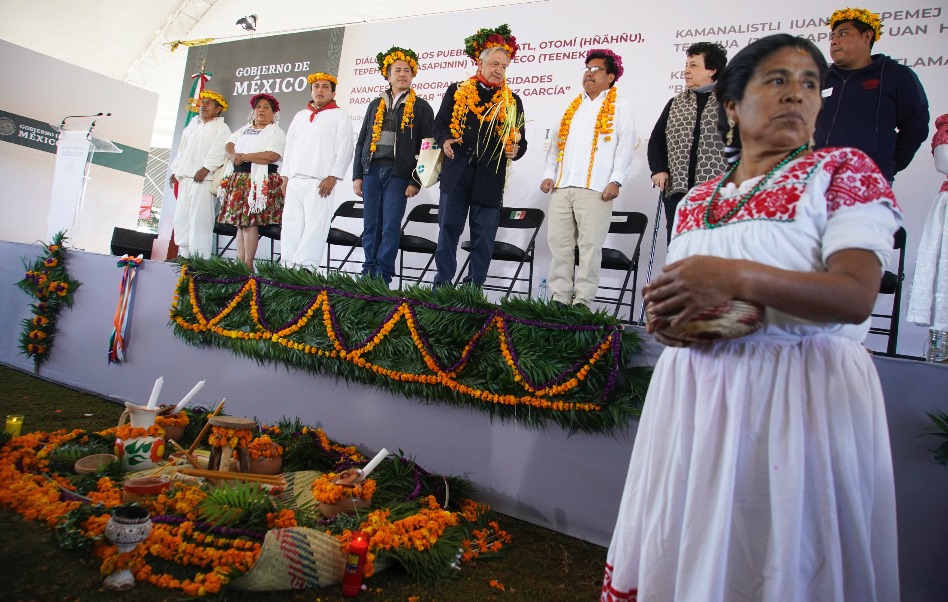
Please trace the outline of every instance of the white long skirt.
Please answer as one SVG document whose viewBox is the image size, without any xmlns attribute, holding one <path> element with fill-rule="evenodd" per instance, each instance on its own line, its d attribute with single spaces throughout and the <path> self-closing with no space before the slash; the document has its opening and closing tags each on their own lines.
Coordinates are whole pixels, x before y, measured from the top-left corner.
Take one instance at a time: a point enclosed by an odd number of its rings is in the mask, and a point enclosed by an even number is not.
<svg viewBox="0 0 948 602">
<path fill-rule="evenodd" d="M 688 349 L 666 349 L 656 366 L 635 443 L 618 519 L 608 556 L 602 601 L 891 601 L 899 599 L 895 499 L 888 431 L 880 383 L 868 352 L 851 339 L 820 335 L 775 340 L 762 337 L 724 342 Z"/>
<path fill-rule="evenodd" d="M 916 263 L 906 316 L 907 321 L 938 330 L 948 330 L 948 227 L 946 227 L 946 215 L 948 215 L 948 191 L 942 191 L 935 198 L 926 221 L 917 252 Z"/>
</svg>

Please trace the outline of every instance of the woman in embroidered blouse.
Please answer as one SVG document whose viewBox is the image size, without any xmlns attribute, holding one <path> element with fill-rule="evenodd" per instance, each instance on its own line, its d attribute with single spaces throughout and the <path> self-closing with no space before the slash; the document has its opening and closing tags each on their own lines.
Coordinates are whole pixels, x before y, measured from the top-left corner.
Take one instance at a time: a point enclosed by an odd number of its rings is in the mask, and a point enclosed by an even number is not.
<svg viewBox="0 0 948 602">
<path fill-rule="evenodd" d="M 724 175 L 694 187 L 679 206 L 666 268 L 644 291 L 652 312 L 680 324 L 704 309 L 738 298 L 766 306 L 763 328 L 745 337 L 691 345 L 655 335 L 668 346 L 657 363 L 636 438 L 619 516 L 608 555 L 602 600 L 635 600 L 898 600 L 894 486 L 882 391 L 870 356 L 861 345 L 882 273 L 901 216 L 887 182 L 866 154 L 854 149 L 807 150 L 821 104 L 820 84 L 828 66 L 817 48 L 804 39 L 782 34 L 761 39 L 739 52 L 718 78 L 719 130 L 731 133 L 741 158 Z"/>
<path fill-rule="evenodd" d="M 270 94 L 258 94 L 251 98 L 252 115 L 250 124 L 235 131 L 228 140 L 225 149 L 228 160 L 233 163 L 234 172 L 223 184 L 220 192 L 221 206 L 217 221 L 238 226 L 237 241 L 237 258 L 252 270 L 259 239 L 258 226 L 281 223 L 284 198 L 281 179 L 278 173 L 278 163 L 284 151 L 286 137 L 275 121 L 279 108 L 279 102 Z"/>
</svg>

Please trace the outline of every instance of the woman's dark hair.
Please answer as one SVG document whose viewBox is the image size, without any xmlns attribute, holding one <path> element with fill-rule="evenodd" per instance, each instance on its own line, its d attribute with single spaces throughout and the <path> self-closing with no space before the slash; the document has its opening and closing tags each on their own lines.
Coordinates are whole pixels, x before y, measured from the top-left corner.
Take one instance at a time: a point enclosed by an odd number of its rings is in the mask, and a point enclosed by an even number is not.
<svg viewBox="0 0 948 602">
<path fill-rule="evenodd" d="M 788 34 L 776 34 L 759 39 L 737 53 L 723 71 L 715 86 L 715 93 L 718 103 L 718 130 L 724 140 L 729 129 L 728 118 L 725 108 L 726 101 L 742 101 L 746 88 L 758 65 L 765 59 L 783 48 L 795 48 L 808 53 L 816 64 L 821 84 L 825 79 L 828 69 L 824 56 L 814 44 L 806 39 Z M 738 126 L 735 125 L 732 147 L 740 148 L 740 139 Z"/>
<path fill-rule="evenodd" d="M 716 81 L 727 64 L 727 52 L 725 48 L 719 44 L 708 42 L 698 42 L 690 46 L 686 52 L 686 56 L 691 57 L 702 55 L 704 63 L 705 69 L 716 71 L 712 76 L 712 80 Z"/>
</svg>

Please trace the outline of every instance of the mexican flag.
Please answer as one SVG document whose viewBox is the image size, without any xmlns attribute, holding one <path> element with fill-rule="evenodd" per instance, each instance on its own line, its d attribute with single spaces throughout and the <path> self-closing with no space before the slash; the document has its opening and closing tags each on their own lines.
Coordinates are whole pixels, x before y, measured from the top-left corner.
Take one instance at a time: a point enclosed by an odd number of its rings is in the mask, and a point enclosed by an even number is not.
<svg viewBox="0 0 948 602">
<path fill-rule="evenodd" d="M 189 95 L 188 102 L 188 108 L 185 119 L 184 126 L 186 127 L 194 117 L 198 115 L 201 103 L 200 94 L 205 88 L 206 84 L 211 78 L 213 74 L 202 71 L 191 76 L 193 81 Z"/>
</svg>

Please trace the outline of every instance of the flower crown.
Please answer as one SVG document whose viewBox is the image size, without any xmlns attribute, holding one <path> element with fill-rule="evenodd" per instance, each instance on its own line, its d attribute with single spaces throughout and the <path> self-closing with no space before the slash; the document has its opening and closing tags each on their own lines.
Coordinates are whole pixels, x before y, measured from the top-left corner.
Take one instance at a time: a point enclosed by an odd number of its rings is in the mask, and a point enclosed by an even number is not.
<svg viewBox="0 0 948 602">
<path fill-rule="evenodd" d="M 875 33 L 873 41 L 877 41 L 881 38 L 882 32 L 882 22 L 879 14 L 873 13 L 867 9 L 857 8 L 847 8 L 835 11 L 829 19 L 829 27 L 832 30 L 838 22 L 853 20 L 859 21 L 867 25 L 873 29 Z"/>
<path fill-rule="evenodd" d="M 333 76 L 329 74 L 321 72 L 317 72 L 309 75 L 307 79 L 308 84 L 312 85 L 315 81 L 329 81 L 334 85 L 338 85 L 338 80 Z"/>
<path fill-rule="evenodd" d="M 384 53 L 379 53 L 376 58 L 381 73 L 383 77 L 387 78 L 388 69 L 395 61 L 400 60 L 406 61 L 410 66 L 413 72 L 413 76 L 417 75 L 419 69 L 417 53 L 410 49 L 394 46 Z"/>
<path fill-rule="evenodd" d="M 597 54 L 608 56 L 613 62 L 616 70 L 614 83 L 618 81 L 624 73 L 624 69 L 622 63 L 622 58 L 611 50 L 598 48 L 600 49 L 589 49 L 586 54 L 588 63 L 590 55 Z"/>
<path fill-rule="evenodd" d="M 211 90 L 205 90 L 200 93 L 200 99 L 207 99 L 212 100 L 218 103 L 222 108 L 222 112 L 228 110 L 228 104 L 221 94 Z"/>
<path fill-rule="evenodd" d="M 255 109 L 258 101 L 262 99 L 268 100 L 274 113 L 280 112 L 280 107 L 279 103 L 275 97 L 269 94 L 265 93 L 261 93 L 251 97 L 250 102 L 251 109 Z"/>
<path fill-rule="evenodd" d="M 512 60 L 519 49 L 516 39 L 511 33 L 509 26 L 505 23 L 493 29 L 485 28 L 480 29 L 473 35 L 464 40 L 465 44 L 464 52 L 474 61 L 477 61 L 482 51 L 488 48 L 499 47 L 504 49 L 508 54 Z"/>
</svg>

